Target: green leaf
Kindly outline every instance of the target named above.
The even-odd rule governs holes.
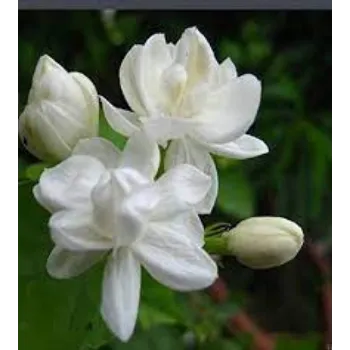
[[[47,227],[49,215],[45,210],[36,203],[32,193],[32,184],[25,184],[19,188],[18,200],[19,202],[19,228],[18,232],[19,236],[18,244],[19,264],[19,276],[41,276],[46,275],[45,268],[45,262],[51,248],[51,244]]]
[[[54,350],[65,349],[78,349],[83,339],[83,335],[87,330],[89,319],[85,317],[79,321],[75,319],[77,302],[82,303],[84,298],[83,290],[80,285],[73,281],[54,281],[44,276],[40,278],[18,277],[18,349],[34,349],[39,350],[50,349]]]
[[[143,269],[142,274],[142,279],[141,300],[142,304],[146,304],[148,307],[158,311],[158,316],[154,316],[160,320],[166,321],[169,323],[170,321],[175,323],[184,324],[187,322],[185,315],[186,315],[186,307],[181,301],[178,297],[178,293],[160,284],[156,281]],[[140,319],[141,323],[146,322],[146,327],[149,320],[145,320],[145,313],[139,315],[144,319]]]
[[[83,341],[83,345],[81,346],[82,350],[93,349],[99,349],[99,348],[115,338],[113,334],[109,331],[106,325],[101,317],[98,309],[94,308],[96,310],[95,315],[92,319],[87,325],[86,329],[87,331]]]
[[[20,157],[18,159],[18,178],[19,180],[23,180],[26,179],[26,169],[29,163],[24,159],[25,158]]]
[[[215,341],[205,344],[202,345],[200,349],[201,350],[242,350],[246,349],[244,348],[234,340],[233,339],[231,340],[222,339]]]
[[[228,215],[233,216],[238,219],[243,219],[254,215],[255,211],[255,194],[251,183],[243,171],[237,168],[230,170],[226,170],[219,172],[219,176],[220,180],[219,185],[219,190],[217,203],[219,208]]]
[[[109,140],[110,141],[118,148],[121,150],[123,149],[126,142],[126,138],[122,135],[114,131],[109,125],[103,115],[103,111],[100,112],[99,131],[99,136]]]
[[[285,77],[280,78],[274,82],[273,80],[264,87],[263,95],[265,99],[270,100],[275,102],[279,100],[282,100],[296,104],[300,109],[303,102],[301,95],[300,88],[297,84],[297,82],[288,76],[283,76]]]
[[[102,271],[98,266],[82,276],[68,280],[56,280],[48,276],[45,267],[47,257],[52,247],[47,226],[49,214],[36,203],[32,194],[32,186],[24,185],[19,188],[19,281],[19,348],[24,350],[79,350],[87,349],[86,345],[99,346],[110,340],[110,334],[99,323],[99,297],[102,275]]]
[[[258,25],[258,23],[257,22],[253,20],[250,20],[246,22],[242,29],[242,38],[247,42],[251,41],[252,40],[258,40],[263,41],[264,39],[262,35],[262,27]]]
[[[144,329],[148,329],[156,325],[168,324],[176,324],[178,321],[172,316],[166,313],[155,307],[150,305],[145,302],[144,302],[140,304],[139,313],[139,318],[141,326]]]
[[[215,308],[213,311],[215,314],[215,316],[219,322],[226,322],[228,318],[230,318],[234,316],[237,312],[241,310],[241,309],[237,302],[235,301],[231,301],[229,302],[225,302],[224,304],[214,305],[214,309]]]
[[[50,164],[41,162],[42,163],[38,163],[28,166],[25,172],[27,178],[33,181],[37,181],[40,177],[42,173],[45,169],[50,167]]]
[[[264,41],[252,41],[250,42],[249,42],[247,47],[250,60],[251,64],[258,65],[262,61],[268,57],[271,53],[271,49],[270,44]]]
[[[222,60],[227,58],[228,57],[229,57],[233,60],[232,61],[239,64],[244,61],[244,52],[241,45],[237,44],[237,43],[227,39],[223,39],[220,43],[219,54],[220,52],[220,57]]]
[[[128,343],[123,343],[117,340],[116,340],[112,346],[112,350],[125,350],[123,349],[132,350],[185,350],[185,346],[183,338],[181,333],[177,328],[171,327],[157,326],[147,331],[143,331],[139,330],[135,333]]]
[[[312,334],[305,337],[300,338],[289,336],[291,335],[282,335],[278,336],[277,341],[276,350],[316,350],[320,349],[321,344],[321,340],[319,335],[317,334]]]

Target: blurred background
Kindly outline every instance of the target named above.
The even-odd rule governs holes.
[[[68,281],[57,281],[48,277],[45,271],[45,262],[52,246],[47,229],[48,214],[34,202],[31,193],[39,162],[19,146],[19,345],[21,350],[104,350],[125,349],[136,350],[209,349],[256,350],[296,350],[331,349],[331,296],[330,277],[331,241],[331,12],[317,11],[248,11],[194,11],[169,12],[155,11],[19,11],[19,114],[24,109],[35,65],[42,54],[48,54],[70,71],[79,71],[87,75],[95,84],[99,93],[119,107],[128,108],[118,83],[118,70],[122,59],[133,44],[142,43],[155,32],[165,33],[168,41],[176,42],[185,28],[195,25],[207,38],[220,62],[229,56],[235,64],[239,74],[252,73],[263,81],[262,100],[257,120],[249,132],[269,144],[270,153],[254,159],[237,161],[216,157],[220,182],[219,196],[213,215],[203,218],[205,223],[226,222],[234,224],[247,217],[261,215],[285,216],[303,227],[307,242],[295,260],[281,267],[263,271],[250,270],[229,257],[220,260],[220,279],[207,291],[183,294],[173,292],[159,285],[144,273],[141,307],[135,335],[129,343],[123,344],[114,339],[106,329],[99,315],[99,297],[102,267],[98,266],[84,275]],[[101,119],[101,133],[122,146],[124,139],[115,135]]]

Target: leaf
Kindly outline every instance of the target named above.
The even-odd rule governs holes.
[[[26,169],[29,163],[24,159],[25,158],[20,157],[18,159],[18,178],[19,180],[23,180],[26,179]]]
[[[113,340],[114,336],[108,329],[106,325],[100,316],[99,309],[97,309],[94,318],[87,325],[86,329],[88,330],[84,339],[83,343],[82,350],[89,349],[98,349],[104,345],[108,342]]]
[[[306,120],[300,120],[290,126],[288,137],[279,147],[281,153],[272,166],[274,169],[274,173],[271,179],[276,186],[276,209],[279,215],[288,216],[305,225],[311,220],[315,220],[320,221],[320,215],[323,210],[327,210],[328,206],[327,196],[331,191],[331,139],[325,131]]]
[[[299,109],[300,109],[303,102],[301,95],[300,87],[297,85],[296,81],[292,79],[287,76],[284,76],[277,81],[268,83],[264,88],[263,94],[264,94],[263,98],[269,100],[276,102],[278,100],[283,100],[298,105]]]
[[[294,337],[287,335],[282,335],[278,336],[277,341],[276,350],[316,350],[320,349],[321,343],[320,336],[317,334],[312,334],[305,337],[299,338]]]
[[[170,322],[171,319],[174,324],[176,322],[183,325],[188,321],[186,318],[186,308],[178,294],[174,291],[160,284],[156,281],[143,269],[142,274],[141,304],[146,304],[150,308],[158,311],[158,321],[161,320],[165,321]],[[145,319],[140,319],[141,323],[145,321]],[[145,314],[140,314],[141,317],[145,317]],[[147,325],[147,319],[146,322]]]
[[[243,219],[254,215],[255,211],[255,194],[251,183],[242,170],[237,168],[230,170],[219,171],[219,190],[217,203],[219,208],[228,215],[233,216],[238,219]]]
[[[173,316],[169,315],[166,313],[161,311],[161,310],[150,305],[145,302],[144,302],[140,304],[139,312],[139,316],[140,323],[143,329],[148,329],[156,325],[169,324],[167,325],[175,324],[178,322]]]
[[[63,349],[78,349],[88,329],[89,318],[85,316],[79,323],[76,317],[76,308],[78,303],[84,302],[85,295],[81,284],[76,281],[55,281],[45,276],[34,279],[26,277],[19,278],[19,337],[20,341],[19,346],[20,349],[31,349],[35,350],[48,349],[56,350]],[[87,305],[90,313],[91,306]]]
[[[233,339],[231,340],[221,339],[216,341],[205,344],[204,343],[201,347],[201,350],[216,350],[214,349],[223,350],[242,350],[246,349],[244,348],[234,340]]]
[[[250,20],[246,22],[242,29],[242,38],[247,42],[254,40],[264,40],[262,34],[264,34],[262,31],[263,28],[257,24],[257,22],[253,20]]]
[[[19,237],[18,247],[19,261],[19,276],[42,276],[46,275],[45,266],[46,259],[51,249],[51,245],[47,225],[49,214],[35,202],[32,192],[32,184],[25,184],[18,189],[19,213],[19,227],[18,231]]]
[[[143,331],[139,330],[135,333],[128,343],[123,343],[117,340],[116,340],[112,346],[112,350],[125,350],[123,349],[132,350],[185,350],[185,346],[183,338],[181,333],[177,328],[171,327],[158,326],[151,329],[147,331]]]
[[[311,203],[310,212],[310,218],[317,218],[320,214],[324,201],[324,197],[327,193],[331,191],[330,177],[331,167],[330,162],[326,161],[328,160],[317,152],[309,164],[311,164],[310,175],[311,176],[310,183],[310,198],[312,199]]]
[[[253,41],[248,42],[247,51],[248,51],[249,59],[252,64],[253,65],[257,65],[259,64],[265,59],[271,55],[271,48],[268,42],[264,41],[253,40]]]
[[[40,177],[42,173],[45,169],[50,167],[50,164],[41,162],[42,163],[38,163],[28,166],[25,172],[26,176],[26,178],[31,180],[33,181],[37,181]]]
[[[242,48],[242,45],[239,45],[235,42],[231,41],[227,39],[223,39],[220,43],[219,51],[220,55],[221,60],[227,59],[225,58],[230,57],[235,64],[240,64],[245,61],[244,60],[244,52]]]
[[[109,332],[103,331],[103,327],[99,325],[99,296],[101,280],[101,270],[98,266],[82,276],[68,280],[56,280],[48,276],[45,269],[46,259],[52,247],[47,226],[49,214],[38,205],[33,198],[31,185],[24,185],[19,188],[19,272],[19,349],[32,350],[81,350],[86,344],[99,346],[107,342],[110,338]]]
[[[223,304],[219,305],[214,305],[215,309],[213,311],[215,318],[217,318],[218,322],[222,322],[222,323],[226,322],[228,318],[233,317],[240,309],[240,307],[236,302],[232,301],[231,302],[227,302]]]
[[[306,157],[304,168],[308,170],[309,173],[307,187],[309,194],[310,203],[309,212],[309,218],[316,219],[318,218],[325,203],[325,197],[331,190],[331,167],[332,149],[330,137],[321,129],[308,122],[302,124],[306,141],[306,146],[308,150]]]
[[[123,149],[126,142],[126,138],[123,135],[119,134],[112,129],[107,122],[103,115],[103,111],[101,110],[100,114],[99,129],[99,136],[107,139],[112,142],[115,146],[121,150]]]

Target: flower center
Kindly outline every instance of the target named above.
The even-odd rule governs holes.
[[[172,115],[174,114],[180,104],[183,97],[187,81],[187,74],[185,68],[181,65],[176,63],[167,68],[163,73],[163,80],[162,78],[163,84],[162,89],[164,89],[163,93],[165,94],[166,98],[166,103],[168,107],[169,114]]]

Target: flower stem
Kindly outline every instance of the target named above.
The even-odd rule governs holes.
[[[226,235],[222,235],[218,237],[206,237],[205,239],[205,243],[204,248],[207,252],[211,254],[228,255],[232,255],[232,252],[229,251],[228,246],[227,237],[224,236]]]

